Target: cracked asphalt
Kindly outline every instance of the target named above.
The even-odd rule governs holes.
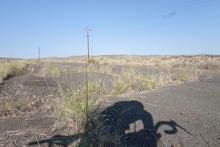
[[[177,134],[168,135],[162,132],[166,127],[159,129],[162,136],[158,143],[158,147],[160,146],[195,147],[220,147],[220,75],[213,75],[215,76],[203,77],[198,81],[179,85],[171,86],[164,87],[149,93],[144,93],[136,95],[129,95],[130,99],[139,100],[144,106],[145,110],[151,114],[154,119],[154,123],[164,120],[174,120],[182,127],[192,134],[192,135],[183,130],[179,128]]]

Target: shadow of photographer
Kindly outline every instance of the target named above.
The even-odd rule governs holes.
[[[29,143],[29,145],[37,145],[47,143],[49,147],[51,147],[56,144],[61,146],[66,147],[71,144],[75,141],[80,139],[79,147],[157,147],[158,140],[162,137],[158,130],[162,125],[166,125],[170,127],[169,131],[168,129],[163,131],[167,134],[173,134],[177,133],[177,127],[179,127],[185,131],[190,134],[191,133],[180,126],[174,121],[160,121],[154,124],[152,115],[148,112],[144,110],[144,106],[140,102],[136,101],[120,101],[110,106],[105,109],[94,118],[88,121],[85,128],[85,132],[82,134],[78,134],[74,135],[66,136],[57,135],[49,139],[45,140],[37,141]]]

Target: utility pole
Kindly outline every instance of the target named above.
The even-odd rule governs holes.
[[[89,41],[89,32],[91,31],[88,27],[87,25],[87,28],[84,29],[85,32],[86,30],[87,44],[87,57],[86,72],[86,84],[85,82],[86,86],[86,106],[85,110],[86,116],[86,122],[88,122],[89,113],[88,115],[89,111],[88,113],[89,109],[88,111],[88,107],[89,103],[88,105],[89,101],[88,103],[89,99],[89,96],[88,83],[89,85],[88,80],[88,71],[89,57],[89,48],[90,50]]]
[[[40,63],[41,55],[41,51],[39,46],[38,48],[38,60]]]
[[[91,28],[90,30],[88,26],[83,30],[86,31],[87,43],[87,61],[89,64],[90,54],[90,42],[89,37],[90,37],[89,33],[91,30]]]

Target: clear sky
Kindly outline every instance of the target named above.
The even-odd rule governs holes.
[[[84,29],[87,25],[92,29],[91,36],[91,47],[93,55],[114,54],[142,54],[149,55],[156,54],[160,55],[169,54],[220,54],[220,0],[87,0],[0,0],[0,56],[7,57],[20,57],[33,58],[37,56],[37,47],[41,47],[42,56],[63,56],[82,55],[86,54],[86,39]]]

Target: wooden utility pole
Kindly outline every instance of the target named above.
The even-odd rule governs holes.
[[[41,59],[41,51],[39,46],[38,48],[38,59],[39,63]]]
[[[83,29],[86,31],[87,43],[87,57],[86,72],[86,108],[85,109],[86,113],[85,111],[86,115],[86,120],[88,123],[89,111],[88,109],[89,105],[89,101],[88,103],[89,99],[89,94],[88,83],[89,85],[88,80],[88,66],[90,58],[89,57],[90,48],[89,39],[89,32],[91,31],[88,27],[87,25],[87,28]]]
[[[88,28],[90,27],[87,26],[84,30],[86,31],[87,43],[87,61],[89,64],[90,54],[90,43],[89,36],[90,38],[89,32],[92,30]]]

